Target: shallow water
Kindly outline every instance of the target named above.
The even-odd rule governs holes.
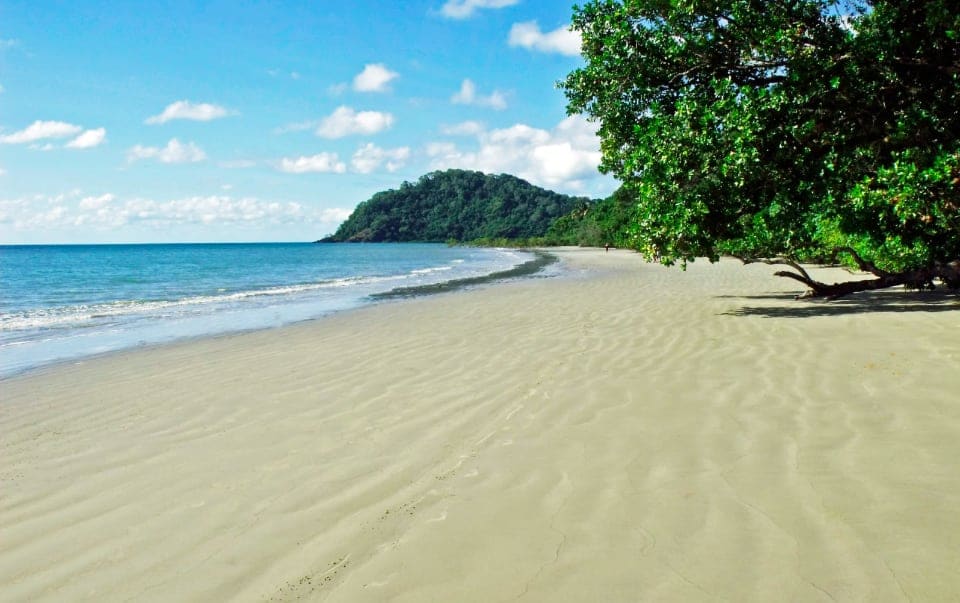
[[[512,269],[533,257],[522,251],[454,247],[438,244],[339,244],[267,243],[259,244],[203,244],[0,246],[0,377],[54,362],[133,347],[192,337],[272,327],[309,319],[373,302],[376,296],[401,288],[431,287],[443,283],[469,280]]]

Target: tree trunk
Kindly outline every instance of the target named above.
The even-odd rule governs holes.
[[[934,288],[937,278],[950,289],[960,289],[960,260],[955,260],[949,263],[938,263],[932,267],[909,270],[897,273],[883,271],[861,257],[852,248],[839,248],[835,250],[834,256],[841,252],[849,254],[863,271],[871,273],[878,278],[873,279],[859,280],[828,284],[814,280],[796,261],[786,258],[759,259],[755,258],[740,258],[745,264],[754,263],[763,263],[771,265],[787,265],[795,271],[778,271],[774,275],[795,280],[810,288],[796,299],[808,299],[821,298],[832,300],[857,292],[881,289],[901,285],[920,290]]]

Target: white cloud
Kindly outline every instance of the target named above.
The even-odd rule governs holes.
[[[489,95],[485,96],[477,94],[476,87],[472,80],[464,78],[460,90],[451,97],[451,102],[455,104],[461,104],[482,106],[492,108],[496,110],[501,110],[505,109],[507,105],[505,96],[502,92],[495,90]]]
[[[7,172],[4,168],[0,167],[0,176],[3,176],[7,174]]]
[[[548,53],[558,53],[570,56],[578,56],[581,51],[581,38],[579,33],[567,27],[562,27],[550,32],[542,32],[535,20],[512,25],[507,42],[511,46],[517,46]]]
[[[354,77],[353,82],[353,86],[354,90],[364,92],[383,92],[389,90],[388,85],[391,81],[399,76],[399,74],[390,70],[383,64],[367,64],[361,73]]]
[[[441,164],[446,158],[461,155],[457,147],[454,143],[446,142],[431,142],[426,145],[426,152],[429,157],[434,158],[434,166],[438,165],[437,160],[439,157]],[[445,168],[449,166],[441,166]]]
[[[485,130],[484,126],[481,122],[473,121],[466,121],[453,125],[443,126],[441,129],[442,134],[453,136],[474,136],[479,134]]]
[[[441,13],[447,17],[457,19],[463,19],[471,17],[478,9],[493,9],[507,7],[517,4],[520,0],[449,0],[441,7]]]
[[[48,138],[63,138],[76,135],[82,131],[82,127],[64,122],[56,121],[42,121],[38,120],[23,130],[8,135],[0,136],[0,143],[13,144],[29,143]]]
[[[144,123],[149,124],[162,124],[175,119],[182,119],[198,121],[208,121],[228,116],[235,113],[221,106],[205,103],[199,103],[195,104],[185,100],[181,100],[170,104],[158,115],[152,116],[146,119]]]
[[[115,195],[109,193],[98,196],[89,196],[81,199],[77,207],[82,210],[98,210],[105,207],[110,203],[116,199]]]
[[[0,49],[10,48],[15,46],[19,44],[19,41],[15,39],[0,39]]]
[[[280,162],[279,167],[280,171],[298,174],[315,172],[324,173],[344,173],[347,165],[339,160],[338,154],[325,152],[310,156],[302,156],[295,159],[289,158],[283,158]]]
[[[477,147],[472,150],[463,150],[455,144],[447,142],[429,144],[426,148],[433,169],[457,168],[478,170],[489,173],[511,173],[541,186],[571,190],[581,190],[584,180],[601,176],[597,170],[601,157],[595,126],[579,116],[571,116],[562,121],[550,131],[520,124],[505,128],[481,132],[477,136]]]
[[[106,134],[105,128],[88,129],[66,144],[65,147],[70,148],[85,149],[95,147],[104,142]]]
[[[368,174],[384,166],[390,173],[402,168],[411,155],[410,147],[400,147],[392,149],[385,149],[377,146],[372,143],[368,143],[356,151],[351,160],[351,165],[354,171],[363,174]]]
[[[344,221],[353,213],[353,209],[339,208],[329,208],[321,210],[318,214],[319,222],[332,223],[339,223]]]
[[[259,228],[265,225],[279,225],[300,226],[313,224],[324,228],[338,224],[348,217],[352,210],[343,208],[311,209],[301,203],[266,201],[250,197],[239,198],[228,195],[197,196],[161,201],[145,198],[121,199],[110,193],[80,198],[80,194],[72,193],[67,195],[43,196],[15,199],[0,199],[0,224],[9,225],[18,231],[47,233],[51,230],[74,229],[87,234],[91,228],[109,231],[130,225],[140,224],[164,229],[168,234],[172,228],[188,225],[236,225]]]
[[[136,145],[128,151],[128,161],[132,162],[143,159],[155,159],[161,162],[170,164],[181,163],[199,162],[206,159],[206,153],[192,142],[184,144],[174,138],[169,141],[165,147],[147,147],[140,145]]]
[[[392,126],[394,119],[393,114],[373,111],[362,111],[358,112],[348,106],[340,106],[330,115],[322,119],[315,135],[325,138],[339,138],[354,134],[370,135],[385,130]]]

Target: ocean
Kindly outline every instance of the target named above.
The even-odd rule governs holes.
[[[396,296],[447,289],[454,285],[475,282],[535,264],[535,255],[525,251],[445,246],[441,244],[349,244],[261,243],[253,244],[176,244],[0,246],[0,379],[41,366],[119,350],[188,338],[274,327],[316,318]]]

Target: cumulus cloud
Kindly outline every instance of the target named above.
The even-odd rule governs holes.
[[[485,130],[484,126],[481,122],[473,121],[465,121],[460,123],[441,127],[441,133],[445,135],[454,136],[474,136],[479,134]]]
[[[400,75],[398,73],[390,70],[382,63],[376,64],[367,64],[361,73],[354,77],[353,82],[353,89],[357,91],[366,92],[383,92],[389,90],[388,84]]]
[[[356,151],[352,157],[351,164],[354,171],[363,174],[368,174],[384,166],[388,172],[393,172],[403,167],[411,154],[410,147],[400,147],[392,149],[385,149],[377,146],[372,143],[368,143]]]
[[[355,134],[371,135],[384,130],[392,126],[394,119],[393,114],[374,111],[362,111],[358,112],[348,106],[340,106],[330,115],[322,119],[316,131],[317,136],[333,139]]]
[[[88,129],[66,144],[65,147],[70,148],[85,149],[95,147],[104,142],[106,135],[106,128]]]
[[[160,114],[147,118],[144,123],[147,124],[162,124],[172,120],[181,119],[197,121],[209,121],[234,114],[235,113],[221,106],[207,103],[192,103],[186,100],[182,100],[171,103]]]
[[[82,127],[64,122],[58,121],[45,121],[37,120],[26,128],[8,135],[0,136],[0,143],[9,144],[15,144],[30,143],[49,138],[63,138],[76,135],[82,131]]]
[[[507,42],[511,46],[516,46],[547,53],[558,53],[570,56],[578,56],[581,51],[581,38],[579,33],[567,27],[562,27],[550,32],[542,32],[535,20],[512,25]]]
[[[567,190],[581,190],[583,185],[583,180],[600,176],[597,170],[601,157],[595,126],[579,116],[570,116],[551,130],[536,128],[523,124],[482,132],[477,135],[477,148],[465,151],[454,143],[444,142],[431,143],[425,148],[433,169],[459,168],[477,170],[490,173],[510,173],[542,186]]]
[[[12,201],[0,200],[0,224],[10,224],[17,230],[47,230],[69,221],[64,219],[70,215],[67,207],[52,201],[43,206],[38,207],[34,200],[27,200],[19,199]]]
[[[143,159],[155,159],[163,163],[169,164],[199,162],[207,158],[205,152],[192,142],[184,144],[174,137],[163,147],[149,147],[137,145],[129,150],[127,155],[129,163]]]
[[[319,228],[334,226],[348,217],[352,210],[344,208],[311,208],[301,203],[268,201],[250,197],[235,197],[228,195],[195,196],[161,201],[147,198],[122,199],[111,193],[83,196],[77,192],[63,195],[43,196],[15,199],[0,199],[0,224],[11,227],[14,231],[47,233],[53,230],[76,229],[87,234],[91,228],[111,231],[130,225],[142,225],[163,229],[166,233],[172,228],[193,225],[239,226],[258,228],[268,225],[294,226],[315,225]]]
[[[441,14],[449,18],[458,19],[465,19],[471,17],[480,9],[492,9],[508,7],[517,4],[519,0],[449,0],[441,7]]]
[[[485,96],[477,93],[476,86],[470,79],[463,79],[460,90],[451,97],[451,102],[458,104],[474,105],[492,108],[496,110],[504,110],[507,106],[505,95],[501,91],[495,90],[490,94]]]
[[[116,199],[116,196],[110,193],[107,193],[99,196],[89,196],[81,199],[78,204],[78,208],[81,210],[98,210],[103,208]]]
[[[319,219],[321,222],[332,223],[338,223],[344,221],[353,213],[353,209],[341,208],[329,208],[321,210],[318,214]]]
[[[279,166],[280,171],[298,174],[315,172],[324,173],[344,173],[346,170],[346,165],[339,158],[338,154],[324,152],[309,157],[303,156],[296,158],[284,158],[280,161]]]

